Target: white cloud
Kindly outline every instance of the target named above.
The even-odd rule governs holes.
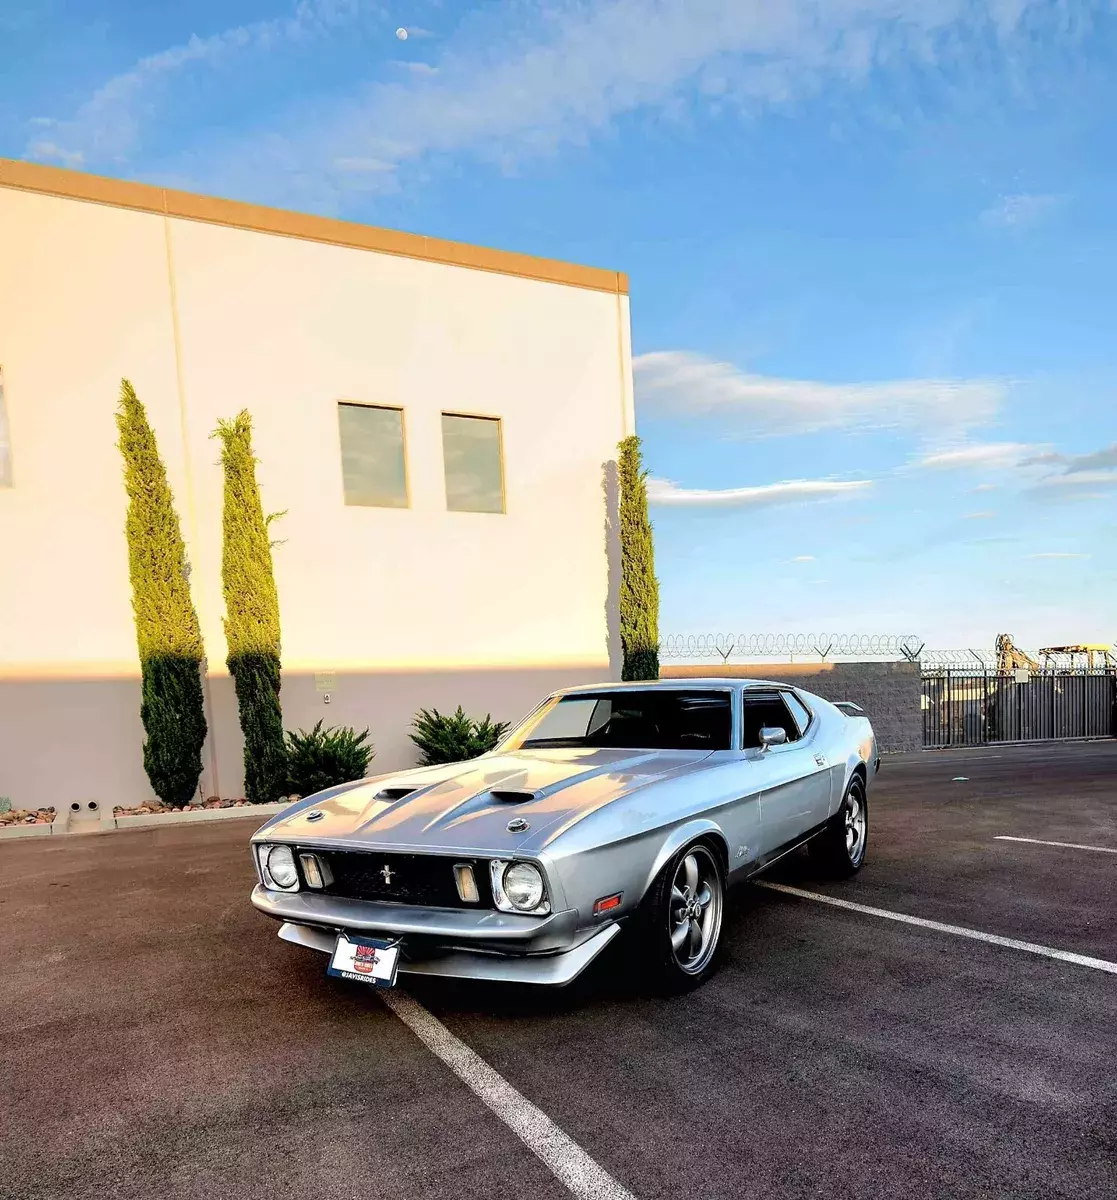
[[[963,519],[967,520],[990,519],[995,517],[996,513],[991,510],[982,510],[964,514]]]
[[[649,477],[647,484],[649,503],[668,506],[754,508],[834,499],[859,494],[872,487],[871,480],[849,481],[816,480],[790,481],[761,486],[725,489],[698,489],[682,488],[671,481]],[[795,561],[809,561],[805,558]]]
[[[77,150],[68,150],[51,140],[45,139],[37,139],[30,143],[28,149],[31,156],[37,159],[58,162],[67,168],[76,169],[82,166],[85,160],[84,152]]]
[[[1016,230],[1020,230],[1032,227],[1048,216],[1064,202],[1065,197],[1053,194],[1019,193],[1002,196],[981,214],[981,222],[988,227]]]
[[[931,469],[989,469],[1008,468],[1021,465],[1027,461],[1036,461],[1033,457],[1041,447],[1026,443],[1003,442],[999,443],[977,443],[963,445],[950,450],[936,452],[917,460],[913,466]],[[976,490],[990,490],[997,485],[982,484]]]
[[[1063,466],[1066,475],[1095,471],[1117,466],[1117,442],[1098,451],[1077,455],[1071,455],[1060,452],[1051,452],[1038,455],[1028,460],[1024,465]]]
[[[1092,557],[1087,553],[1064,552],[1041,552],[1031,554],[1024,556],[1030,559],[1086,559]]]
[[[373,158],[339,158],[334,161],[334,165],[341,171],[365,173],[379,173],[392,172],[396,169],[394,164]]]
[[[996,412],[1007,388],[998,381],[919,380],[845,384],[775,378],[742,372],[732,365],[683,351],[661,351],[638,356],[634,361],[637,402],[642,416],[718,416],[742,435],[765,436],[809,433],[838,428],[924,428],[959,431],[988,421]]]
[[[791,559],[790,562],[795,563],[812,563],[816,561],[814,555],[800,555]]]
[[[1008,55],[1044,21],[1054,22],[1045,0],[827,0],[600,0],[556,0],[552,3],[485,6],[463,19],[445,41],[437,75],[415,75],[405,82],[376,82],[376,62],[364,77],[295,103],[280,117],[265,115],[259,127],[222,144],[218,164],[209,146],[206,186],[238,184],[255,192],[266,177],[273,197],[282,178],[317,176],[335,188],[345,185],[331,170],[336,159],[373,157],[401,164],[432,154],[475,152],[498,160],[564,143],[581,143],[625,114],[644,108],[677,110],[690,103],[754,112],[766,106],[785,106],[832,83],[857,87],[881,68],[925,70],[942,58],[956,67],[960,57],[999,39]],[[367,0],[302,0],[291,16],[229,29],[146,57],[98,89],[53,143],[90,160],[129,154],[138,147],[145,124],[156,126],[168,89],[185,73],[245,55],[281,42],[293,44],[362,19]],[[408,25],[411,37],[428,32]]]
[[[1084,470],[1063,474],[1050,475],[1038,481],[1027,490],[1034,499],[1055,501],[1092,500],[1110,497],[1117,486],[1117,469],[1099,470]]]
[[[139,59],[131,68],[106,80],[69,120],[36,118],[38,124],[48,123],[57,131],[52,141],[36,140],[29,144],[28,151],[34,158],[60,160],[72,166],[75,161],[123,159],[140,143],[145,121],[157,117],[160,99],[193,67],[211,67],[252,51],[266,52],[281,44],[299,43],[353,22],[362,10],[364,0],[298,0],[291,15],[234,27],[203,38],[194,34],[185,42]]]

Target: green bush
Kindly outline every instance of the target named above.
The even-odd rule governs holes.
[[[443,715],[435,708],[432,712],[422,708],[412,722],[414,732],[409,736],[421,752],[420,766],[459,762],[474,758],[493,749],[508,730],[509,722],[492,723],[490,713],[480,722],[470,719],[459,705],[454,715]]]
[[[9,797],[3,796],[5,797],[0,797],[0,815],[6,814],[10,812],[12,808],[12,803]]]
[[[658,582],[655,574],[653,533],[648,514],[646,474],[643,468],[639,437],[632,435],[619,444],[621,574],[619,606],[623,680],[649,680],[659,678],[659,636],[658,627],[659,597]]]
[[[225,625],[228,667],[233,678],[244,739],[245,795],[253,804],[274,801],[284,794],[287,783],[286,752],[280,702],[280,620],[277,591],[274,578],[269,527],[272,517],[264,517],[255,470],[251,420],[247,411],[241,411],[233,421],[219,421],[214,436],[221,439],[224,479],[222,578],[226,610]]]
[[[121,381],[121,402],[116,416],[128,504],[125,528],[138,651],[141,665],[141,718],[146,736],[143,751],[144,767],[156,796],[166,805],[181,809],[195,796],[202,770],[201,754],[207,731],[201,676],[204,654],[199,622],[191,599],[185,547],[167,476],[144,408],[128,379]]]
[[[324,729],[321,719],[310,731],[288,731],[286,735],[289,792],[304,797],[333,786],[365,778],[374,752],[372,746],[367,744],[369,729],[358,734],[352,727],[332,727]]]

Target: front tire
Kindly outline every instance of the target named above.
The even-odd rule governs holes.
[[[716,971],[725,899],[724,871],[717,853],[704,842],[696,842],[678,853],[660,873],[645,899],[642,917],[643,933],[641,953],[657,990],[672,994],[690,991],[703,983]]]
[[[828,876],[835,878],[847,878],[858,872],[864,863],[869,833],[868,809],[865,782],[859,774],[851,779],[840,807],[823,831],[810,844],[811,855]]]

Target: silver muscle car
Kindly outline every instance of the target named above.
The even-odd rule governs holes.
[[[270,820],[251,839],[258,880],[251,899],[259,910],[280,921],[279,937],[330,954],[330,973],[391,983],[399,972],[560,985],[576,977],[625,928],[659,986],[682,991],[708,978],[716,963],[727,885],[752,877],[804,842],[826,872],[849,875],[862,867],[868,839],[867,792],[879,766],[875,736],[866,716],[784,684],[736,679],[695,679],[573,688],[551,695],[491,753],[463,763],[410,770],[335,787],[304,799]]]

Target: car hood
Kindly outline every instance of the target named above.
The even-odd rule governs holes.
[[[693,769],[709,756],[705,751],[655,751],[562,749],[491,754],[462,764],[398,773],[305,799],[295,811],[279,815],[256,834],[259,838],[360,848],[499,854],[536,851],[589,814],[654,780]],[[521,817],[529,827],[510,832],[508,823]]]

